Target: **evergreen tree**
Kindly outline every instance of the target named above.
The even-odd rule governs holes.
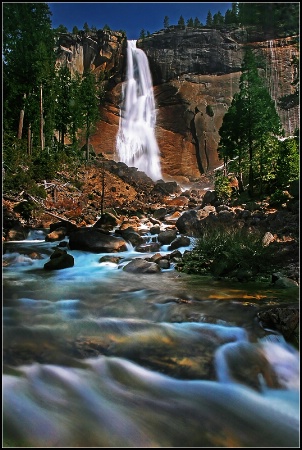
[[[225,24],[238,24],[239,20],[238,19],[239,12],[238,3],[232,3],[232,8],[227,10],[225,14],[224,21]]]
[[[140,39],[144,39],[146,37],[146,33],[144,29],[143,28],[140,32],[140,36],[139,37]]]
[[[194,27],[194,22],[192,18],[191,18],[187,20],[187,26],[190,27]]]
[[[82,111],[82,120],[85,137],[86,159],[89,160],[89,140],[92,133],[93,133],[95,124],[99,117],[99,107],[98,87],[96,81],[95,76],[89,69],[83,76],[80,89],[80,99]]]
[[[299,3],[244,3],[238,2],[238,21],[244,25],[251,25],[255,26],[272,36],[282,35],[287,36],[295,34],[299,34]]]
[[[279,141],[279,149],[276,167],[276,177],[277,187],[281,189],[286,189],[291,182],[299,179],[300,171],[300,167],[299,162],[300,158],[299,151],[299,139],[295,137],[291,137],[286,139]]]
[[[54,31],[56,34],[61,33],[68,33],[68,31],[67,27],[61,24],[56,28],[55,27]]]
[[[199,19],[196,17],[195,16],[194,22],[194,26],[195,28],[199,28],[203,26]]]
[[[271,162],[276,155],[271,155],[270,151],[273,147],[271,143],[272,136],[280,135],[282,131],[280,119],[276,111],[274,101],[272,100],[263,80],[258,73],[257,62],[251,49],[246,49],[242,67],[242,74],[240,78],[240,92],[234,96],[231,106],[224,117],[222,126],[219,132],[221,139],[218,150],[220,154],[225,160],[234,158],[238,159],[238,169],[248,176],[249,194],[253,197],[254,189],[255,174],[257,175],[261,188],[263,180],[268,177],[271,172]]]
[[[51,13],[47,4],[43,3],[5,3],[3,7],[3,82],[4,86],[3,93],[3,118],[6,129],[14,130],[20,140],[24,135],[23,129],[26,127],[29,133],[28,142],[32,142],[32,132],[38,146],[44,147],[44,120],[46,116],[51,117],[45,107],[51,108],[51,91],[49,90],[54,73],[54,63],[55,59],[54,46],[54,36],[50,19]],[[51,127],[47,127],[48,132],[52,133]]]
[[[165,29],[169,27],[169,18],[170,17],[166,16],[164,18],[164,27]]]
[[[213,26],[213,19],[212,14],[209,10],[207,15],[206,22],[206,26],[211,27]]]
[[[178,21],[178,25],[182,27],[185,27],[185,21],[182,15],[181,15]]]
[[[214,13],[212,25],[214,26],[218,26],[223,25],[224,21],[224,19],[220,11],[218,11],[215,15]]]
[[[77,26],[74,26],[72,30],[72,34],[73,34],[77,35],[79,32],[79,30]]]
[[[83,26],[83,29],[85,33],[89,33],[90,29],[88,24],[86,21]]]

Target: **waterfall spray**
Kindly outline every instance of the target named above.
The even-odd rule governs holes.
[[[142,50],[137,48],[135,40],[129,40],[127,46],[127,78],[122,90],[122,106],[120,112],[120,121],[116,144],[117,152],[120,160],[129,166],[133,166],[144,172],[155,181],[162,178],[160,163],[160,154],[155,134],[156,113],[155,112],[155,102],[153,92],[153,86],[147,56]]]

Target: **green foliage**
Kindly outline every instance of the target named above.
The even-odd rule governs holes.
[[[164,28],[168,28],[169,26],[169,18],[170,17],[166,16],[164,18]]]
[[[89,33],[90,29],[88,24],[86,21],[83,26],[83,29],[85,33]]]
[[[239,21],[238,16],[238,6],[237,8],[238,3],[232,3],[232,8],[231,10],[227,10],[225,14],[225,19],[224,17],[225,24],[231,24],[235,25],[238,24]]]
[[[211,117],[213,117],[214,116],[214,112],[212,107],[211,105],[207,105],[206,108],[206,113]]]
[[[216,27],[224,24],[224,18],[219,10],[218,12],[213,15],[213,26]]]
[[[25,201],[18,203],[14,208],[13,207],[14,211],[20,214],[22,218],[28,222],[32,216],[33,212],[37,210],[39,208],[38,207],[34,202],[30,201]]]
[[[284,203],[289,199],[289,194],[285,191],[279,190],[281,189],[276,189],[273,194],[271,194],[269,201],[270,205],[273,206],[279,206]]]
[[[67,27],[61,24],[56,28],[54,29],[55,33],[68,33],[68,31]]]
[[[218,200],[225,202],[227,202],[231,199],[232,195],[232,189],[230,185],[230,181],[229,181],[228,177],[216,171],[215,175],[214,188],[217,195]]]
[[[198,18],[199,17],[195,17],[194,22],[194,26],[195,28],[199,28],[203,26],[203,25]]]
[[[187,273],[203,275],[211,274],[215,276],[220,276],[236,274],[236,271],[241,269],[249,271],[254,275],[260,272],[267,270],[271,256],[271,250],[269,246],[264,247],[262,243],[263,235],[255,231],[251,232],[247,229],[237,228],[231,228],[216,225],[215,227],[211,227],[205,228],[201,237],[197,239],[194,249],[183,256],[183,266],[182,271]]]
[[[277,184],[280,188],[285,188],[293,181],[299,179],[300,171],[300,164],[299,143],[297,138],[288,138],[282,141],[279,141],[279,152],[277,162],[276,178]]]
[[[178,21],[178,25],[182,27],[186,26],[185,25],[185,21],[182,15],[181,15]]]
[[[187,20],[187,26],[190,27],[194,27],[194,23],[193,18],[191,18]]]
[[[209,10],[207,15],[206,22],[206,26],[208,27],[212,27],[213,23],[213,19],[212,14]]]
[[[260,190],[264,180],[270,178],[271,168],[271,163],[276,155],[273,151],[272,138],[274,136],[282,134],[281,122],[276,110],[275,105],[258,71],[258,66],[262,64],[255,57],[251,49],[247,48],[245,54],[242,66],[242,73],[239,84],[240,92],[234,95],[231,105],[224,117],[222,125],[219,131],[221,138],[218,150],[219,155],[224,159],[225,166],[227,166],[229,160],[236,158],[238,166],[237,174],[239,172],[241,178],[248,180],[248,187],[251,197],[254,193],[254,183],[257,178],[260,183]]]
[[[299,3],[244,3],[238,2],[238,19],[241,24],[246,25],[252,25],[257,27],[265,32],[280,36],[287,36],[297,34],[299,34]]]
[[[89,139],[91,135],[94,130],[95,124],[99,117],[99,108],[98,110],[99,103],[98,90],[98,86],[95,75],[89,69],[84,75],[81,83],[80,90],[80,100],[83,120],[85,137],[86,143],[86,153],[87,161],[89,158]]]
[[[44,180],[48,180],[53,179],[56,175],[59,166],[58,161],[57,155],[54,153],[49,153],[46,151],[35,152],[32,158],[31,173],[32,179],[38,182]]]
[[[139,37],[140,39],[144,39],[146,37],[146,33],[144,29],[143,28],[140,32],[140,36]]]
[[[6,130],[11,129],[16,135],[19,125],[20,110],[25,110],[24,123],[24,130],[31,124],[33,130],[40,120],[39,100],[40,96],[40,85],[48,86],[53,77],[55,60],[54,45],[54,33],[51,27],[50,17],[51,13],[46,3],[5,3],[3,7],[3,107],[3,118]],[[44,108],[45,116],[48,116],[51,100],[50,90],[45,89],[44,94]],[[39,138],[39,129],[33,135]],[[47,127],[48,132],[54,131]]]

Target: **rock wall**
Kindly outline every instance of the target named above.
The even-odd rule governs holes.
[[[243,29],[224,31],[208,29],[196,30],[188,29],[172,29],[164,30],[139,41],[137,45],[144,50],[148,57],[154,84],[158,110],[157,119],[157,135],[161,153],[163,174],[182,175],[193,178],[212,170],[221,164],[218,158],[217,151],[219,140],[219,129],[235,92],[239,91],[239,82],[245,45],[251,46],[256,54],[263,58],[265,67],[263,75],[267,81],[267,86],[276,105],[286,135],[292,135],[299,124],[299,106],[283,110],[277,105],[280,97],[293,93],[294,89],[292,82],[295,75],[292,60],[294,54],[298,56],[297,39],[293,37],[265,40],[263,36],[249,34]]]
[[[299,124],[299,106],[292,107],[282,111],[277,104],[279,97],[295,92],[292,83],[295,76],[295,69],[292,63],[293,55],[298,56],[297,37],[282,38],[265,40],[264,36],[248,33],[245,29],[221,30],[170,27],[137,42],[137,46],[144,50],[148,58],[153,81],[157,111],[156,134],[161,154],[161,161],[163,176],[186,177],[191,180],[198,179],[202,173],[206,173],[221,165],[217,152],[219,140],[219,129],[235,92],[239,91],[240,70],[243,58],[245,45],[251,46],[258,55],[263,57],[265,67],[263,74],[287,135],[292,135]],[[60,42],[61,60],[65,58],[73,71],[83,72],[85,68],[90,67],[97,72],[107,70],[107,92],[105,105],[100,110],[101,118],[91,139],[91,143],[96,153],[102,153],[112,159],[119,160],[116,151],[116,136],[118,131],[122,86],[125,80],[126,66],[126,40],[121,33],[99,30],[98,35],[76,39],[66,35]]]
[[[110,88],[123,80],[125,69],[125,58],[127,42],[125,37],[121,32],[106,30],[99,30],[95,33],[86,34],[82,32],[78,35],[67,33],[61,33],[58,39],[56,51],[57,53],[57,65],[66,64],[70,69],[71,73],[79,72],[81,75],[86,69],[91,69],[97,73],[101,72],[105,72],[107,80],[110,80]]]

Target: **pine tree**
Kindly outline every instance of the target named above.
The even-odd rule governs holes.
[[[164,18],[164,27],[165,29],[169,27],[169,18],[170,17],[166,16]]]
[[[191,18],[187,20],[187,26],[190,27],[194,27],[194,22],[192,18]]]
[[[212,25],[214,26],[218,26],[223,25],[224,21],[224,19],[220,11],[218,11],[213,17],[213,21]]]
[[[199,27],[203,26],[199,19],[196,17],[195,16],[194,22],[194,26],[195,28],[199,28]]]
[[[181,15],[178,21],[178,25],[182,27],[186,26],[185,25],[185,21],[182,15]]]
[[[3,91],[3,97],[4,106],[3,111],[5,127],[14,130],[20,140],[23,136],[23,130],[26,125],[30,134],[34,133],[37,144],[44,146],[43,128],[45,116],[51,117],[46,110],[46,106],[51,107],[49,87],[54,74],[54,63],[55,59],[54,48],[54,36],[50,19],[51,14],[48,5],[44,3],[6,3],[3,7],[3,83],[5,87]],[[49,133],[53,131],[48,127]]]
[[[89,140],[91,135],[94,130],[95,124],[99,117],[99,107],[98,87],[96,81],[95,75],[89,70],[83,76],[80,89],[80,97],[82,112],[82,120],[85,137],[86,159],[89,160]]]
[[[256,59],[250,48],[246,49],[242,67],[242,74],[240,78],[240,92],[234,96],[233,100],[229,109],[225,115],[219,133],[221,137],[218,150],[219,154],[224,158],[225,164],[230,159],[236,158],[235,163],[238,169],[238,174],[242,173],[247,176],[249,194],[253,197],[255,174],[257,174],[261,188],[264,178],[268,176],[271,171],[271,162],[275,156],[270,152],[274,147],[270,141],[273,136],[281,135],[282,131],[280,119],[276,111],[274,101],[272,100],[263,80],[258,72]]]
[[[213,23],[213,19],[212,15],[210,11],[209,10],[207,15],[206,22],[206,26],[211,27],[212,27]]]

